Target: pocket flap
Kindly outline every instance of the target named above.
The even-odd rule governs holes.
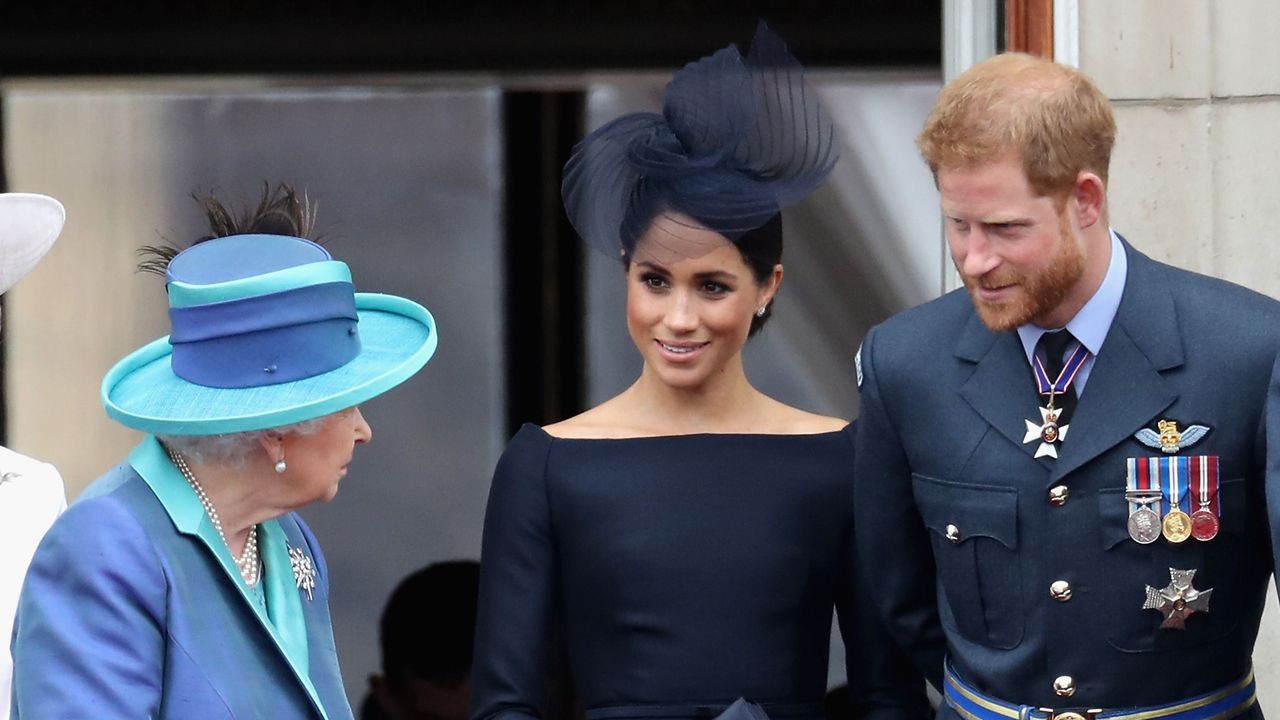
[[[913,474],[912,480],[914,496],[926,526],[941,536],[957,544],[978,536],[990,538],[1012,550],[1017,548],[1017,508],[1018,492],[1016,488],[954,482]]]

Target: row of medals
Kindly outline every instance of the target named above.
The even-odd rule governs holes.
[[[1201,500],[1199,509],[1189,515],[1180,508],[1176,506],[1162,517],[1151,506],[1162,502],[1164,496],[1159,489],[1143,490],[1126,491],[1126,499],[1141,506],[1130,514],[1128,521],[1128,530],[1132,539],[1141,544],[1151,544],[1162,536],[1171,543],[1182,543],[1193,537],[1200,541],[1209,541],[1217,536],[1220,525],[1219,518],[1212,510],[1208,501]]]

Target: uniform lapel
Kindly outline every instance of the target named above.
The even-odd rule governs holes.
[[[1039,443],[1023,443],[1026,431],[1025,420],[1039,420],[1037,396],[1028,362],[1016,333],[992,333],[973,311],[956,348],[956,356],[965,361],[976,363],[975,372],[960,386],[960,395],[990,425],[1031,457]]]
[[[1050,467],[1050,485],[1133,434],[1178,399],[1177,389],[1159,373],[1183,364],[1183,344],[1171,292],[1161,281],[1157,264],[1124,243],[1129,265],[1124,292],[1114,320],[1069,425],[1069,437],[1059,448],[1059,459],[1043,461]],[[1039,421],[1037,398],[1024,350],[1015,332],[994,333],[983,325],[976,312],[971,312],[954,354],[959,358],[977,365],[959,390],[961,396],[987,423],[1032,457],[1039,443],[1024,443],[1026,420]]]
[[[1175,385],[1161,376],[1161,372],[1183,364],[1183,342],[1171,292],[1159,276],[1157,264],[1125,244],[1129,265],[1124,292],[1115,318],[1098,355],[1070,425],[1070,432],[1051,471],[1050,485],[1128,438],[1171,405],[1179,397]]]

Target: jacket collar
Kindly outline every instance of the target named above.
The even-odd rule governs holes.
[[[311,679],[308,628],[316,618],[304,609],[304,601],[296,585],[289,548],[297,548],[309,558],[305,542],[292,522],[297,538],[290,537],[279,518],[267,521],[259,525],[259,551],[266,570],[261,582],[269,610],[262,607],[242,580],[230,551],[209,518],[194,491],[179,470],[174,466],[160,442],[149,434],[130,454],[129,463],[151,489],[180,533],[197,538],[214,557],[225,572],[228,581],[237,587],[246,610],[254,614],[288,663],[322,717],[329,717]],[[319,618],[320,622],[327,623],[327,618]]]
[[[1162,276],[1160,265],[1138,252],[1121,238],[1129,263],[1122,299],[1071,422],[1071,438],[1063,443],[1058,460],[1048,460],[1052,483],[1125,439],[1178,399],[1177,389],[1159,374],[1184,363],[1184,346],[1173,297]],[[960,388],[960,395],[994,428],[1030,455],[1034,453],[1036,443],[1024,443],[1025,420],[1040,417],[1025,353],[1015,332],[994,333],[984,325],[973,310],[954,350],[957,358],[976,365],[973,372]]]

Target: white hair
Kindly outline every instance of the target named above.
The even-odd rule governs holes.
[[[165,446],[198,463],[211,463],[236,467],[242,466],[252,451],[260,446],[260,439],[264,434],[283,435],[310,435],[319,430],[332,416],[327,415],[321,417],[275,428],[244,432],[208,435],[158,435],[157,437]]]

